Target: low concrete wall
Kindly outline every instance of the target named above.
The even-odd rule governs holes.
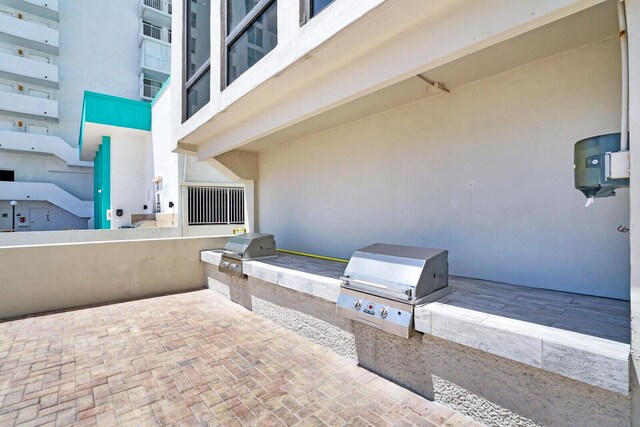
[[[200,251],[225,246],[227,237],[197,237],[193,238],[176,238],[56,244],[7,247],[0,248],[0,319],[10,318],[49,311],[153,296],[168,293],[198,289],[206,286],[204,266],[200,261]]]
[[[15,246],[44,245],[49,244],[114,241],[124,240],[145,239],[175,238],[181,237],[182,231],[178,226],[174,228],[127,229],[105,230],[76,230],[54,231],[28,232],[0,233],[0,247]]]

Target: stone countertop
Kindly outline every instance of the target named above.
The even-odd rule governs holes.
[[[628,396],[629,373],[628,360],[630,349],[629,302],[623,301],[451,276],[449,281],[454,292],[436,301],[415,308],[415,327],[417,331],[471,347]],[[338,262],[282,253],[276,259],[244,262],[244,271],[248,276],[321,298],[333,302],[337,301],[340,290],[340,277],[346,265]],[[201,260],[216,265],[220,262],[220,254],[212,251],[202,251]]]
[[[243,265],[243,272],[248,276],[327,300],[336,303],[340,290],[340,278],[347,264],[319,259],[283,253],[279,253],[277,258],[258,261],[246,261]],[[202,251],[201,260],[210,264],[219,265],[221,253],[213,251]]]

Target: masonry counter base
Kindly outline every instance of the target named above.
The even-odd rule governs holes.
[[[416,308],[415,323],[417,335],[408,340],[342,318],[334,311],[345,263],[280,253],[277,259],[245,262],[245,278],[233,278],[218,272],[219,254],[203,250],[201,260],[206,264],[210,287],[223,290],[233,300],[341,354],[356,358],[359,364],[418,393],[462,410],[466,406],[479,421],[497,425],[521,424],[625,425],[630,421],[630,403],[628,394],[629,316],[628,302],[451,276],[452,293],[438,300]]]

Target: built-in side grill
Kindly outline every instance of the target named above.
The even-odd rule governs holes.
[[[337,305],[337,311],[340,315],[377,328],[390,333],[408,338],[414,334],[413,318],[414,306],[435,300],[451,292],[448,283],[448,251],[435,249],[384,244],[374,244],[354,252],[345,270]]]
[[[224,249],[220,251],[222,255],[219,267],[219,271],[232,275],[239,276],[243,276],[243,261],[277,258],[276,247],[276,243],[273,235],[268,234],[250,233],[243,234],[231,237],[227,243]]]

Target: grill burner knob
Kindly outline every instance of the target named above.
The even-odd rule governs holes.
[[[387,308],[383,308],[380,310],[380,314],[382,318],[385,318],[388,314],[388,310]]]
[[[357,311],[358,310],[361,308],[362,304],[360,300],[356,300],[354,303],[354,307]]]
[[[223,262],[223,267],[228,268],[229,268],[230,265],[229,262]]]

